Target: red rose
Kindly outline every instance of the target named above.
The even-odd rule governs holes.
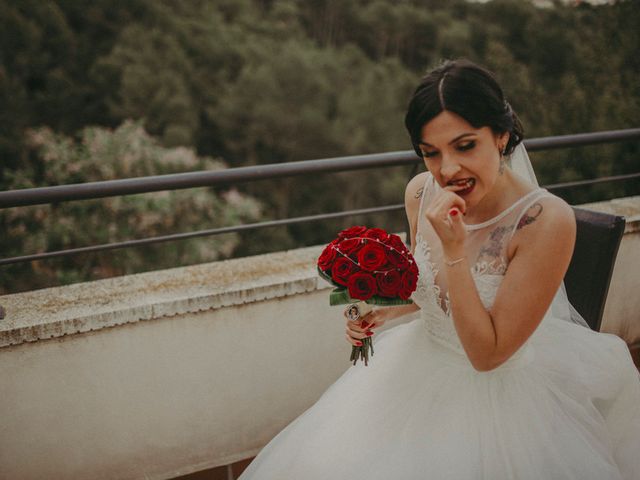
[[[333,244],[329,244],[323,251],[318,259],[317,265],[321,270],[326,271],[330,269],[336,257],[336,251]]]
[[[388,249],[387,256],[391,265],[395,266],[402,270],[406,269],[409,265],[408,254],[399,253],[398,251]]]
[[[402,241],[399,236],[394,234],[390,234],[389,237],[389,241],[387,242],[390,246],[401,252],[405,253],[409,251],[408,250],[405,245]]]
[[[410,299],[412,292],[409,292],[408,290],[401,288],[398,291],[398,297],[403,300],[407,300]]]
[[[376,279],[379,292],[382,296],[394,298],[398,295],[398,291],[401,285],[401,275],[396,269],[392,269],[389,271],[384,273],[380,273],[376,274]]]
[[[352,261],[347,258],[343,257],[338,257],[335,261],[332,268],[331,272],[331,276],[336,283],[346,286],[351,274],[356,271],[357,267],[353,263]]]
[[[362,240],[353,238],[355,239],[346,239],[341,241],[338,245],[339,251],[345,255],[351,254],[350,253],[355,251],[360,248]]]
[[[348,288],[349,294],[352,298],[362,300],[367,300],[377,293],[377,287],[375,278],[371,274],[364,272],[358,272],[351,275],[348,280]]]
[[[370,271],[376,270],[386,264],[387,260],[384,247],[376,242],[367,242],[358,253],[358,261],[362,269]]]
[[[410,268],[410,269],[404,272],[402,276],[401,285],[397,295],[404,300],[408,299],[415,290],[417,285],[417,269]]]
[[[369,228],[362,236],[366,238],[372,238],[377,239],[383,242],[386,242],[389,237],[388,233],[382,229],[378,228]]]
[[[338,236],[338,238],[342,240],[343,239],[357,237],[361,236],[367,229],[367,227],[365,226],[354,226],[340,232]]]
[[[416,263],[413,261],[409,267],[408,270],[410,272],[417,278],[419,274],[419,271]],[[413,260],[413,258],[410,259]]]

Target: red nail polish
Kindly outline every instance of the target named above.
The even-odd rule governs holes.
[[[453,208],[449,211],[449,215],[451,216],[455,216],[458,215],[459,211],[457,209]]]
[[[371,336],[375,333],[371,331],[367,331],[369,332],[366,332],[367,337],[368,336]]]
[[[361,342],[356,342],[357,347],[358,346],[362,346],[364,344]]]

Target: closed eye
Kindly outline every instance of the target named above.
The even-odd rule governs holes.
[[[464,142],[457,144],[456,149],[463,152],[473,149],[476,145],[476,140]],[[437,156],[439,152],[436,150],[431,151],[421,150],[423,158],[431,158]]]
[[[460,151],[465,151],[473,149],[475,147],[476,143],[475,141],[471,141],[467,142],[458,144],[457,149]]]
[[[422,150],[422,156],[425,158],[430,158],[435,156],[439,153],[436,151],[426,151]]]

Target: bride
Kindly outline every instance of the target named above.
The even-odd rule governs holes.
[[[404,120],[416,152],[423,158],[428,171],[412,178],[405,191],[406,212],[410,223],[411,250],[421,272],[412,305],[377,308],[360,323],[347,319],[347,341],[356,345],[366,336],[375,335],[376,353],[369,366],[353,366],[325,392],[319,401],[278,434],[246,469],[240,479],[364,479],[555,479],[640,479],[640,378],[625,343],[617,336],[590,331],[569,304],[561,284],[572,254],[576,231],[572,209],[566,203],[538,186],[522,143],[522,127],[491,73],[467,61],[449,61],[429,73],[417,86]],[[420,318],[376,334],[376,330],[387,321],[419,309]]]

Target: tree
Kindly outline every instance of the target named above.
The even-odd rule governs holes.
[[[203,188],[184,191],[171,191],[47,205],[14,208],[0,211],[0,223],[5,234],[0,239],[0,248],[8,256],[98,244],[256,221],[261,215],[261,205],[256,200],[233,189],[219,192]],[[164,148],[144,131],[140,123],[128,121],[115,130],[91,127],[83,129],[78,141],[45,128],[29,131],[27,140],[33,154],[28,164],[18,171],[8,173],[10,188],[26,188],[45,185],[81,183],[116,178],[124,178],[199,170],[214,170],[226,168],[223,162],[206,157],[198,157],[188,148]],[[162,268],[214,260],[230,256],[238,244],[238,236],[234,234],[216,236],[145,247],[73,256],[62,259],[6,266],[0,285],[5,292],[37,287],[61,282],[78,281],[146,270],[150,267]]]

